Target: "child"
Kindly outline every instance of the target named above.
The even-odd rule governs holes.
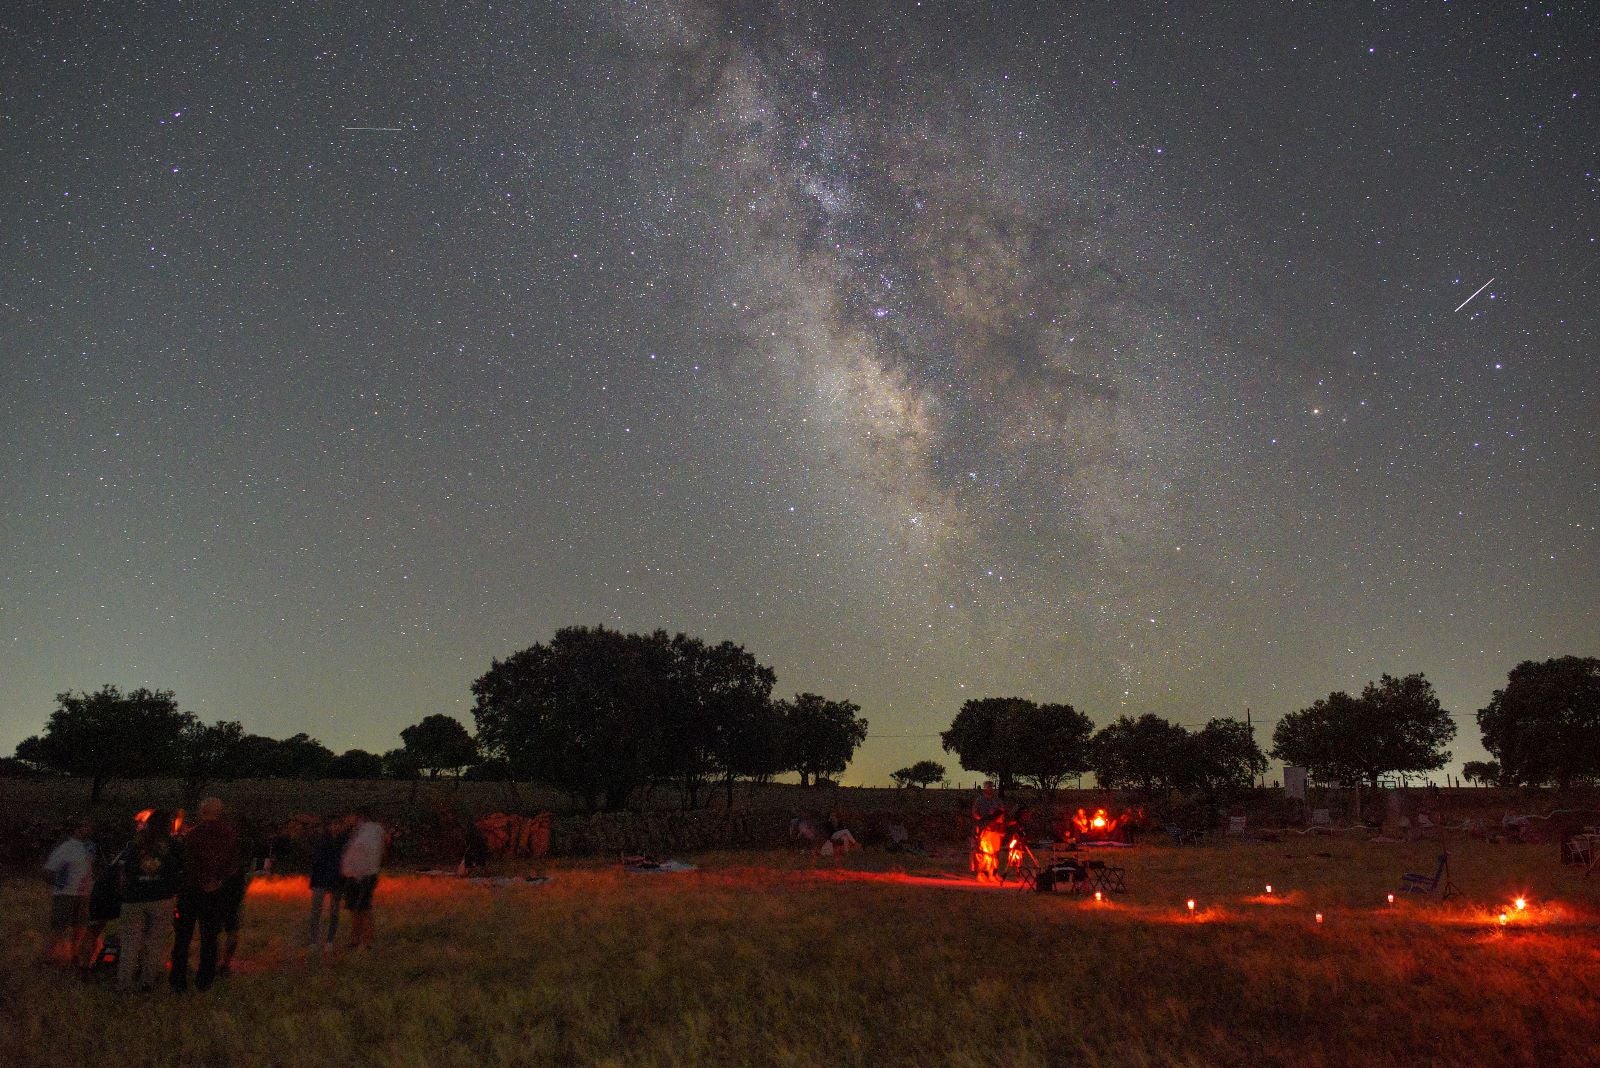
[[[44,864],[52,889],[50,957],[81,970],[87,968],[93,947],[86,939],[89,898],[93,887],[96,848],[92,840],[93,827],[90,821],[80,818],[69,822],[72,829],[68,838],[55,847]]]

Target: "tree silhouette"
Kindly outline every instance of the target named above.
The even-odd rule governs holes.
[[[194,719],[185,727],[182,737],[180,763],[184,781],[184,797],[186,805],[193,806],[211,781],[236,777],[238,748],[244,734],[241,723],[231,721],[219,721],[208,725]]]
[[[430,714],[419,723],[401,730],[401,737],[405,748],[419,769],[427,771],[430,779],[436,778],[441,770],[456,770],[478,761],[478,747],[468,731],[458,720],[444,714]]]
[[[1147,793],[1195,786],[1195,770],[1191,736],[1183,727],[1148,713],[1135,720],[1124,715],[1100,730],[1091,741],[1093,769],[1100,786],[1114,789],[1131,788]]]
[[[662,766],[659,737],[665,674],[664,637],[628,635],[603,627],[570,627],[559,630],[548,644],[537,644],[491,664],[490,670],[472,684],[479,743],[488,756],[506,759],[515,775],[548,783],[577,797],[590,809],[620,809]]]
[[[868,722],[857,715],[861,707],[847,700],[829,700],[813,693],[800,693],[791,701],[779,701],[776,706],[782,726],[785,769],[799,773],[802,785],[842,773],[847,767],[855,751],[867,736]]]
[[[1285,715],[1275,730],[1272,754],[1288,764],[1308,768],[1319,781],[1338,784],[1362,783],[1375,786],[1384,773],[1413,773],[1441,769],[1451,756],[1443,747],[1455,735],[1456,727],[1422,674],[1398,678],[1384,674],[1377,683],[1368,683],[1359,697],[1336,691],[1305,709]]]
[[[924,788],[945,780],[947,771],[944,765],[932,760],[923,760],[891,773],[891,779],[898,786],[903,788],[913,786]]]
[[[327,777],[335,779],[356,780],[376,779],[382,777],[384,772],[382,756],[360,749],[350,749],[334,758],[327,770]]]
[[[1506,785],[1539,785],[1552,782],[1563,788],[1580,779],[1600,778],[1600,659],[1566,656],[1541,662],[1523,661],[1509,673],[1507,685],[1494,693],[1490,703],[1476,714],[1484,746],[1500,764],[1499,782]]]
[[[173,692],[140,688],[125,694],[109,683],[96,692],[66,692],[57,695],[57,706],[36,744],[27,744],[30,757],[50,769],[91,779],[91,801],[99,801],[105,781],[110,778],[143,778],[175,774],[181,766],[185,733],[194,722],[194,716],[179,709]]]
[[[1025,724],[1037,710],[1037,704],[1022,698],[978,698],[965,701],[947,730],[940,734],[943,750],[956,753],[962,768],[994,777],[1002,791],[1011,789],[1017,778],[1024,773],[1024,764],[1028,761]]]

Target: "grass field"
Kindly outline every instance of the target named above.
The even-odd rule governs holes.
[[[308,960],[298,950],[306,896],[303,877],[257,881],[248,897],[242,968],[207,995],[120,995],[37,963],[46,904],[43,885],[15,877],[0,883],[0,1065],[239,1065],[734,1064],[851,1065],[1594,1064],[1600,1044],[1600,879],[1558,867],[1553,848],[1462,843],[1451,848],[1461,899],[1383,901],[1403,870],[1430,870],[1437,846],[1297,838],[1283,843],[1119,850],[1130,891],[1107,902],[971,887],[962,863],[856,854],[833,868],[797,852],[697,856],[698,873],[636,876],[593,863],[549,864],[550,884],[488,888],[421,876],[389,875],[379,890],[375,951]],[[1530,906],[1502,928],[1496,915],[1518,893]]]

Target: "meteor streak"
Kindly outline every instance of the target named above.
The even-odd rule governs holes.
[[[1458,312],[1463,308],[1492,283],[1495,279],[1492,277],[1475,291],[1453,311]]]
[[[371,132],[404,132],[404,128],[394,127],[347,127],[341,128],[346,131]]]

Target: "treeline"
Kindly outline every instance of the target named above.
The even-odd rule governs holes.
[[[462,769],[479,762],[478,748],[463,725],[449,716],[433,715],[402,732],[402,745],[381,754],[353,748],[338,754],[304,732],[280,739],[246,732],[237,721],[205,722],[179,707],[174,691],[140,688],[127,693],[110,684],[97,691],[61,693],[43,732],[18,744],[13,758],[0,761],[0,772],[12,774],[68,774],[91,779],[91,800],[99,800],[105,782],[112,779],[177,778],[184,781],[187,794],[196,795],[211,782],[244,779],[408,779]]]
[[[689,809],[741,780],[761,782],[792,772],[805,784],[842,774],[868,733],[858,705],[809,693],[774,699],[775,672],[732,641],[713,645],[685,635],[623,633],[603,627],[572,627],[492,665],[471,687],[476,734],[452,717],[437,713],[400,732],[401,745],[381,754],[354,749],[337,754],[304,733],[281,739],[246,733],[237,721],[204,722],[179,708],[172,690],[63,692],[42,733],[24,740],[0,773],[62,773],[91,778],[94,800],[108,778],[179,777],[195,795],[210,781],[247,778],[411,778],[449,774],[542,783],[563,790],[591,810],[614,810],[647,803],[653,791],[669,786]],[[1120,718],[1100,728],[1070,705],[993,696],[965,702],[940,740],[965,769],[993,777],[1006,789],[1023,782],[1047,791],[1089,772],[1105,788],[1195,791],[1212,798],[1246,789],[1266,769],[1268,756],[1309,770],[1312,780],[1325,785],[1376,784],[1384,777],[1419,775],[1444,768],[1457,727],[1423,674],[1369,682],[1358,695],[1339,690],[1280,719],[1264,752],[1244,721],[1215,717],[1196,731],[1153,715]],[[1492,761],[1466,764],[1467,777],[1503,785],[1572,785],[1600,781],[1600,659],[1569,657],[1519,664],[1476,719]],[[925,759],[892,773],[896,784],[925,786],[945,780],[944,765]]]
[[[1003,791],[1022,783],[1051,793],[1065,780],[1093,772],[1100,786],[1112,789],[1134,789],[1148,793],[1191,789],[1214,799],[1249,789],[1268,762],[1243,720],[1213,719],[1197,732],[1148,713],[1137,718],[1121,717],[1097,731],[1089,717],[1068,704],[1039,703],[1015,697],[974,699],[965,703],[941,738],[945,751],[956,753],[963,768],[993,777]]]
[[[1020,698],[986,698],[967,701],[941,738],[944,749],[957,755],[963,768],[992,776],[1004,789],[1020,782],[1049,791],[1065,780],[1092,772],[1100,786],[1144,791],[1189,790],[1212,796],[1244,789],[1267,768],[1267,755],[1308,770],[1311,781],[1325,785],[1377,785],[1384,777],[1420,775],[1442,769],[1452,756],[1447,747],[1458,727],[1423,674],[1384,676],[1354,694],[1338,690],[1278,721],[1269,751],[1262,751],[1244,721],[1217,717],[1195,732],[1151,714],[1120,718],[1096,731],[1090,718],[1066,704],[1040,704]],[[1488,784],[1563,787],[1600,781],[1600,659],[1569,656],[1519,664],[1476,717],[1484,747],[1496,759],[1464,765],[1465,777]],[[943,765],[923,760],[893,774],[900,785],[929,785],[944,779]]]
[[[773,699],[775,673],[735,643],[712,644],[681,634],[625,634],[605,628],[573,627],[493,665],[472,687],[476,736],[452,716],[433,714],[400,732],[401,746],[380,754],[354,748],[337,754],[304,732],[283,740],[247,733],[237,721],[205,722],[179,707],[174,691],[139,689],[126,693],[109,684],[97,691],[61,693],[43,731],[19,744],[14,757],[0,761],[0,773],[67,774],[91,779],[91,800],[98,800],[107,779],[180,778],[192,797],[213,781],[261,778],[411,779],[448,773],[472,778],[534,781],[562,789],[593,811],[642,804],[657,787],[673,786],[689,809],[709,800],[711,787],[731,788],[738,779],[765,781],[792,771],[805,785],[843,772],[867,734],[867,725],[855,703],[802,692],[790,699]]]

